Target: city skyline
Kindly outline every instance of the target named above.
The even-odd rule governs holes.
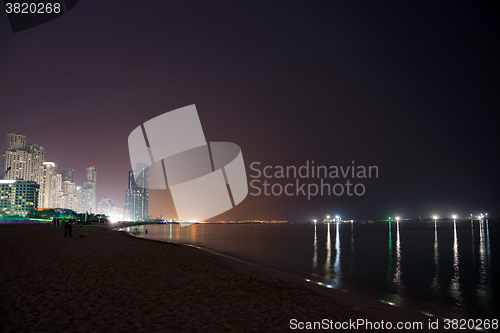
[[[159,218],[162,214],[149,215],[149,195],[148,184],[149,178],[147,166],[136,164],[136,171],[132,170],[128,171],[128,187],[125,193],[125,205],[116,205],[115,200],[103,195],[99,201],[96,188],[97,174],[96,166],[86,167],[85,180],[82,187],[73,182],[75,170],[69,167],[58,173],[56,163],[43,160],[45,148],[36,144],[31,144],[26,148],[26,136],[19,132],[7,133],[6,144],[6,152],[0,156],[0,163],[5,171],[4,180],[18,180],[21,188],[29,187],[31,182],[37,184],[38,208],[60,208],[73,210],[78,213],[84,213],[105,214],[114,221]],[[307,176],[320,177],[321,171],[326,178],[327,170],[326,166],[314,166],[314,160],[310,166],[307,160],[305,166],[285,168],[281,166],[277,166],[278,173],[284,174],[285,170],[288,178],[288,172],[301,175],[300,168],[305,168]],[[443,213],[450,217],[445,217],[442,212],[422,212],[423,219],[447,219],[488,218],[488,213],[475,212],[471,214],[465,213],[459,215],[448,212]],[[303,221],[316,223],[321,213],[312,213],[310,219]],[[408,216],[404,217],[394,216],[392,220],[416,219],[417,216]],[[137,184],[134,178],[134,172],[141,174]],[[21,209],[14,209],[26,215],[26,205]],[[176,220],[175,217],[163,217],[167,220]],[[20,164],[13,156],[26,162]],[[329,221],[331,215],[326,215],[325,221]],[[3,188],[12,183],[2,183]],[[39,164],[28,162],[36,159]],[[263,172],[250,166],[253,171]],[[40,181],[46,178],[51,179],[46,182]],[[334,220],[340,220],[338,214]],[[24,174],[28,179],[21,179]],[[330,165],[330,169],[338,167]],[[423,220],[419,214],[418,219]],[[32,186],[30,191],[35,191]],[[48,185],[51,189],[45,189]],[[3,209],[9,206],[3,205]],[[354,178],[354,167],[352,174]],[[390,215],[387,220],[391,220]]]
[[[22,208],[12,210],[23,216],[27,215],[29,209],[40,208],[56,208],[69,209],[79,213],[105,214],[114,220],[132,220],[149,218],[148,207],[149,191],[142,187],[143,183],[147,184],[147,171],[139,180],[138,186],[131,175],[133,171],[129,172],[128,188],[126,192],[125,204],[120,207],[116,207],[114,199],[104,196],[98,199],[97,184],[97,171],[95,166],[85,168],[85,180],[81,186],[74,182],[75,170],[70,167],[58,170],[57,163],[44,160],[44,147],[34,144],[26,146],[27,136],[19,132],[12,132],[6,134],[6,150],[0,157],[0,165],[4,173],[2,180],[16,182],[2,182],[2,192],[4,186],[7,193],[8,200],[2,203],[2,209],[8,211],[8,215],[16,215],[11,211],[10,200],[15,191],[16,186],[24,190],[27,186],[33,193],[35,189],[31,184],[37,184],[36,191],[36,205],[33,200],[29,201],[30,206],[23,205]],[[10,187],[15,190],[10,194]],[[16,208],[18,203],[16,198]]]
[[[87,212],[98,214],[96,183],[97,179],[97,171],[94,166],[86,168],[86,179],[82,186],[78,186],[74,181],[74,169],[67,167],[59,172],[56,162],[45,161],[45,148],[37,144],[26,145],[26,135],[19,132],[11,132],[6,134],[6,150],[0,157],[0,164],[2,171],[3,186],[24,188],[31,183],[37,184],[36,192],[36,203],[32,201],[33,193],[30,198],[31,207],[23,205],[23,209],[18,209],[17,197],[15,198],[16,204],[14,210],[26,215],[26,208],[55,208],[69,209],[79,213]],[[2,202],[2,210],[12,210],[7,202]],[[10,201],[10,194],[6,197]]]

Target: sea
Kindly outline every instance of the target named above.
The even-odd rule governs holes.
[[[412,308],[424,312],[448,318],[500,319],[500,229],[499,220],[449,221],[440,220],[424,222],[402,221],[366,223],[354,222],[275,224],[194,224],[182,227],[176,224],[138,226],[139,233],[132,227],[123,229],[138,237],[181,244],[189,244],[257,265],[277,270],[328,288],[333,288],[375,299],[394,305]]]

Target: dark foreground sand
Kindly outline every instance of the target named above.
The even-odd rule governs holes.
[[[290,320],[294,318],[300,321],[320,321],[325,318],[338,321],[360,318],[374,321],[382,319],[428,321],[423,315],[394,307],[378,307],[370,301],[362,302],[356,298],[334,290],[343,303],[329,296],[320,294],[299,284],[289,282],[255,271],[188,247],[133,238],[127,234],[98,227],[74,228],[73,239],[63,239],[63,228],[50,226],[13,227],[1,226],[0,231],[0,332],[245,332],[271,332],[290,331]],[[82,238],[77,235],[85,229],[87,235]],[[357,303],[361,311],[352,310]]]

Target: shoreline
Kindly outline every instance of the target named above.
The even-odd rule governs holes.
[[[138,331],[151,332],[163,331],[224,332],[256,331],[289,332],[292,318],[301,322],[318,322],[326,319],[336,322],[361,319],[373,322],[382,320],[403,321],[421,321],[426,325],[429,317],[414,311],[382,304],[374,304],[367,300],[336,290],[326,289],[331,295],[324,295],[325,288],[318,286],[310,288],[297,281],[230,260],[193,247],[139,238],[98,226],[74,227],[72,239],[63,238],[63,228],[52,226],[28,227],[16,226],[0,226],[0,278],[5,286],[0,293],[0,327],[2,332],[32,331],[73,332],[99,331],[108,332]],[[88,232],[84,237],[77,237],[80,232]],[[358,329],[350,331],[362,332],[370,329]]]
[[[360,308],[370,314],[376,316],[382,316],[384,320],[388,320],[392,321],[399,320],[427,320],[430,318],[437,318],[442,319],[446,318],[442,314],[432,313],[407,306],[403,306],[380,300],[370,296],[345,290],[324,287],[322,283],[304,278],[289,272],[266,266],[256,263],[208,248],[193,244],[181,243],[138,237],[125,230],[115,230],[124,233],[133,238],[138,239],[170,244],[180,246],[184,246],[193,251],[199,251],[225,261],[229,264],[248,269],[292,283],[301,285],[320,294],[341,302],[353,308]],[[438,309],[443,312],[447,309]],[[395,315],[392,313],[396,311]]]

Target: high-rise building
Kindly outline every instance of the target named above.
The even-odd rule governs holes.
[[[11,168],[5,175],[4,179],[9,180],[29,180],[31,172],[31,160],[27,151],[23,150],[7,150],[4,155],[4,166],[2,172],[6,169]]]
[[[38,208],[38,204],[39,186],[36,182],[27,180],[0,180],[0,216],[26,216],[31,211]]]
[[[62,178],[63,178],[61,174],[56,173],[54,176],[54,185],[52,193],[52,200],[50,206],[52,208],[66,208],[66,199],[64,195],[63,186],[63,182]]]
[[[66,166],[64,173],[64,181],[68,181],[74,183],[74,169],[67,167]]]
[[[45,160],[44,151],[44,147],[41,146],[37,144],[32,144],[27,147],[28,154],[30,154],[29,158],[31,159],[31,163],[30,170],[29,180],[35,181],[38,179],[38,175],[39,167],[43,165],[43,163]]]
[[[53,206],[54,202],[54,194],[56,190],[56,183],[57,165],[52,162],[43,162],[42,166],[39,167],[37,183],[40,185],[40,192],[38,204],[38,208],[57,208]]]
[[[14,132],[16,133],[9,133],[7,134],[6,145],[7,150],[25,150],[26,140],[26,136],[18,132]]]
[[[76,197],[76,188],[75,183],[68,181],[64,181],[63,184],[64,201],[65,205],[62,208],[70,209],[74,211],[78,211],[78,207]]]
[[[126,190],[125,207],[125,211],[126,219],[131,220],[148,219],[148,204],[149,200],[148,179],[148,169],[143,167],[141,175],[137,178],[137,183],[134,178],[134,171],[129,171],[128,184],[128,189]]]
[[[38,177],[38,171],[44,160],[44,148],[36,144],[32,144],[26,148],[26,137],[20,133],[16,132],[17,133],[8,133],[6,141],[6,150],[1,159],[1,169],[0,173],[1,173],[9,168],[11,168],[3,178],[7,180],[31,180],[36,181]]]
[[[75,197],[74,210],[77,212],[82,213],[85,211],[81,208],[83,207],[82,200],[82,187],[80,186],[75,186]]]
[[[104,214],[108,216],[110,216],[114,209],[115,203],[114,205],[114,201],[111,198],[107,197],[103,197],[99,204],[99,210],[100,214]]]
[[[80,206],[80,211],[92,213],[97,214],[97,200],[96,186],[97,172],[95,167],[90,167],[86,169],[86,180],[83,187],[81,197],[82,195]]]
[[[95,168],[94,166],[86,169],[86,181],[89,181],[96,182],[96,173],[97,173]]]

